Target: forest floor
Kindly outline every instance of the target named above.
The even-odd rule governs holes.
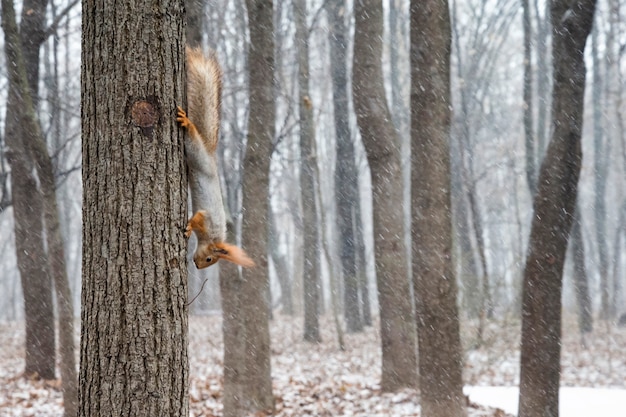
[[[420,416],[419,391],[407,389],[396,393],[380,393],[380,342],[378,332],[371,326],[361,333],[345,336],[346,350],[340,352],[330,318],[323,318],[322,344],[312,345],[302,341],[302,320],[276,314],[271,326],[273,391],[276,401],[276,416]],[[562,387],[626,388],[626,357],[621,350],[626,344],[626,330],[597,321],[595,332],[588,336],[583,347],[575,322],[565,319],[562,358]],[[0,323],[0,333],[3,339],[0,345],[0,417],[33,416],[62,416],[62,398],[58,381],[32,381],[19,377],[24,365],[23,345],[24,339],[23,323]],[[221,317],[217,315],[190,318],[190,416],[222,416],[222,344]],[[484,341],[480,348],[466,348],[464,376],[467,392],[477,386],[508,387],[517,385],[519,374],[519,322],[502,320],[489,323],[484,333]],[[467,401],[468,417],[489,416],[508,416],[503,410],[475,404],[473,399]],[[462,327],[464,346],[476,346],[475,327],[466,323]]]

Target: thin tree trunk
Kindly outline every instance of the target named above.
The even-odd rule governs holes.
[[[331,0],[326,3],[326,9],[329,17],[331,61],[331,69],[333,84],[333,100],[336,146],[335,190],[337,213],[338,233],[341,245],[341,260],[344,284],[344,309],[347,332],[359,332],[363,330],[363,323],[359,308],[358,291],[358,279],[356,274],[355,255],[355,243],[352,218],[353,214],[352,208],[355,203],[357,196],[356,190],[358,185],[354,148],[349,126],[347,68],[346,53],[347,47],[345,15],[345,0]]]
[[[470,317],[479,319],[477,335],[477,344],[481,345],[485,318],[484,310],[485,302],[484,290],[485,277],[480,275],[475,253],[472,242],[472,223],[476,222],[477,208],[472,203],[475,186],[469,181],[474,181],[473,158],[470,140],[470,119],[468,97],[472,94],[467,83],[463,83],[459,88],[460,100],[459,118],[457,136],[459,140],[451,140],[450,147],[451,167],[458,167],[451,172],[451,200],[453,214],[458,238],[458,249],[460,260],[461,282],[463,283],[464,305],[467,309]],[[456,2],[452,3],[452,34],[454,38],[454,43],[460,47],[460,37],[456,22]],[[459,52],[456,57],[457,71],[461,78],[465,78],[463,55]],[[474,231],[475,238],[483,232]],[[471,71],[474,64],[469,66]],[[481,260],[485,257],[479,256]]]
[[[460,417],[466,414],[462,377],[462,361],[456,279],[452,262],[452,227],[450,201],[450,130],[451,116],[450,73],[451,29],[448,2],[444,0],[411,1],[411,119],[412,159],[413,274],[419,345],[419,365],[422,417],[442,416]]]
[[[404,236],[407,253],[406,257],[409,274],[411,274],[411,229],[410,186],[411,167],[410,160],[410,141],[409,112],[406,100],[408,95],[407,90],[404,86],[409,77],[404,78],[404,71],[408,69],[408,53],[405,42],[408,37],[408,19],[407,15],[408,7],[405,1],[397,0],[390,0],[389,5],[389,48],[391,95],[391,113],[394,124],[401,140],[402,172],[404,192]]]
[[[360,198],[358,198],[354,208],[354,222],[353,226],[355,239],[355,255],[356,271],[359,284],[359,291],[363,323],[366,326],[372,326],[372,318],[370,302],[370,293],[367,272],[366,252],[364,239],[363,226],[363,220],[361,210]]]
[[[531,196],[535,195],[536,189],[536,157],[535,142],[533,126],[533,116],[532,81],[532,51],[531,46],[532,30],[530,12],[530,4],[529,0],[522,0],[523,12],[524,48],[524,60],[523,65],[524,69],[523,86],[523,120],[525,140],[526,162],[526,177]]]
[[[622,151],[626,145],[626,141],[624,137],[624,130],[622,112],[622,92],[620,88],[615,89],[616,85],[622,86],[621,60],[624,49],[617,40],[621,28],[620,5],[620,0],[609,0],[609,32],[607,38],[607,53],[605,58],[607,65],[607,78],[605,82],[606,97],[611,99],[607,107],[614,110],[607,115],[613,117],[607,121],[609,125],[615,126],[605,147],[604,152],[605,161],[608,161],[613,153],[613,143],[622,143]],[[618,274],[620,258],[620,233],[626,213],[624,212],[625,208],[623,204],[618,212],[618,221],[614,241],[612,256],[606,255],[610,259],[607,271],[612,263],[612,281],[611,298],[609,302],[610,310],[610,317],[615,318],[620,310],[618,303],[622,300],[621,294],[622,282]],[[605,176],[605,183],[609,177]],[[604,168],[608,172],[608,166]]]
[[[182,0],[147,2],[136,0],[114,4],[97,0],[82,0],[82,55],[83,211],[83,271],[80,385],[79,392],[79,416],[185,416],[189,414],[188,393],[188,347],[186,242],[183,233],[187,218],[187,183],[182,130],[175,122],[175,106],[184,104],[184,6]]]
[[[581,338],[584,344],[584,335],[593,330],[593,324],[592,307],[588,279],[585,266],[585,253],[584,242],[582,234],[581,218],[579,205],[577,204],[574,221],[572,226],[571,247],[571,255],[573,259],[574,269],[574,285],[578,310],[578,321]]]
[[[44,224],[42,214],[44,210],[44,199],[38,184],[38,179],[33,171],[35,167],[29,147],[39,128],[31,92],[37,92],[31,89],[38,79],[38,72],[28,71],[22,52],[36,48],[38,54],[40,42],[31,37],[25,45],[20,39],[12,0],[2,0],[2,25],[5,36],[5,47],[6,61],[15,64],[8,66],[9,88],[5,131],[6,143],[9,149],[6,153],[11,170],[11,185],[15,226],[16,254],[23,288],[26,326],[25,375],[49,379],[55,379],[55,348],[54,317],[52,295],[52,282],[48,273],[46,252],[43,237]],[[34,11],[29,15],[25,12],[22,18],[22,36],[40,31],[43,24],[41,7],[37,8],[29,3],[25,3],[23,7],[32,6]],[[26,57],[32,57],[33,53],[28,53]]]
[[[606,145],[607,141],[603,125],[604,124],[602,94],[603,78],[598,44],[599,30],[596,24],[592,30],[591,39],[591,52],[593,64],[592,95],[594,166],[594,216],[595,234],[598,257],[597,263],[600,280],[600,293],[601,305],[600,316],[604,319],[610,319],[610,277],[608,269],[608,263],[606,237],[606,204],[605,200],[608,163],[606,152]]]
[[[406,255],[404,236],[403,184],[402,179],[400,144],[386,101],[382,65],[383,6],[381,0],[363,0],[355,4],[355,34],[352,95],[358,124],[370,167],[372,184],[375,260],[380,316],[382,355],[382,373],[381,390],[394,391],[404,387],[415,387],[417,383],[417,368],[415,323],[407,318],[413,317],[413,313]]]
[[[581,143],[585,81],[584,49],[586,40],[592,26],[596,0],[578,0],[572,4],[569,0],[552,0],[551,17],[553,28],[553,89],[552,114],[554,131],[539,173],[537,193],[534,199],[534,211],[525,266],[522,311],[521,373],[520,378],[519,417],[559,416],[559,397],[562,275],[567,243],[574,216],[582,156]]]
[[[224,351],[223,413],[225,417],[238,417],[246,413],[244,408],[246,363],[244,323],[241,302],[243,280],[238,267],[231,263],[220,263],[219,280],[221,296]],[[244,144],[243,122],[239,122],[247,114],[247,110],[242,109],[236,104],[244,99],[244,94],[235,91],[228,76],[225,76],[225,91],[232,91],[223,95],[222,112],[227,118],[223,124],[223,136],[234,138],[232,142],[224,141],[220,150],[222,177],[225,181],[225,194],[229,215],[227,242],[237,242],[237,228],[240,224],[241,202],[241,161]],[[235,26],[238,33],[245,33],[247,24],[244,0],[236,3]],[[232,71],[240,62],[233,62],[234,57],[227,55],[222,63],[225,75]]]
[[[240,399],[248,412],[271,412],[274,407],[271,379],[269,322],[270,304],[267,298],[269,291],[267,217],[271,215],[269,208],[269,173],[272,144],[275,132],[274,77],[273,2],[264,0],[246,0],[250,37],[248,57],[250,102],[247,149],[244,157],[242,243],[258,267],[243,270],[243,288],[240,294],[245,333],[244,337],[246,361],[245,376],[245,397]]]
[[[68,417],[76,417],[78,410],[78,380],[75,355],[74,326],[74,309],[72,293],[67,270],[65,250],[61,227],[61,214],[57,201],[57,187],[53,164],[45,140],[37,123],[30,127],[26,127],[28,131],[37,132],[29,143],[33,157],[37,163],[37,168],[44,199],[44,210],[43,214],[48,255],[49,270],[54,283],[57,299],[57,311],[59,334],[60,372],[63,391],[64,415]],[[54,36],[52,49],[54,62],[53,73],[51,77],[52,83],[52,96],[50,100],[53,131],[53,142],[56,149],[60,144],[61,135],[59,94],[58,87],[57,37]],[[57,19],[55,7],[52,3],[52,18]],[[45,2],[40,13],[45,14]],[[21,94],[29,94],[25,91]]]
[[[294,10],[296,25],[296,36],[298,51],[298,60],[299,70],[298,74],[299,96],[300,138],[301,162],[302,166],[301,175],[301,192],[303,211],[304,233],[304,250],[301,258],[304,263],[304,305],[305,315],[304,328],[304,340],[311,342],[321,342],[319,327],[320,269],[319,235],[318,230],[315,191],[315,168],[317,161],[314,151],[315,129],[313,117],[313,106],[309,91],[309,31],[306,22],[307,13],[306,0],[295,0],[294,5]]]
[[[26,146],[35,161],[41,189],[43,194],[43,215],[48,257],[47,256],[49,272],[52,276],[56,292],[59,327],[60,372],[63,386],[64,414],[69,417],[77,415],[78,387],[75,354],[74,331],[74,309],[65,260],[65,249],[61,233],[59,209],[57,204],[56,185],[53,165],[37,119],[29,118],[22,129],[30,133],[27,138]],[[19,93],[23,96],[29,95],[29,91],[25,90]],[[29,101],[25,99],[22,109],[29,105]],[[27,112],[35,114],[35,108],[29,108]]]
[[[540,165],[546,149],[547,137],[549,133],[549,120],[550,116],[549,111],[551,99],[550,94],[550,69],[551,59],[549,45],[550,31],[551,27],[549,13],[550,1],[545,1],[545,16],[542,18],[539,13],[539,5],[538,0],[534,0],[534,7],[536,15],[537,27],[537,60],[537,120],[536,147],[536,157],[537,165]]]
[[[222,325],[224,349],[223,366],[224,379],[223,388],[223,409],[224,417],[238,417],[245,414],[244,401],[246,397],[245,380],[245,333],[242,312],[241,298],[239,294],[243,291],[243,282],[238,266],[229,262],[222,262],[220,266],[220,274],[219,279],[222,302]],[[236,242],[236,235],[233,224],[231,221],[228,226],[228,242]]]
[[[470,214],[474,227],[477,249],[479,257],[481,269],[480,281],[481,287],[478,338],[478,344],[482,343],[483,334],[486,318],[492,318],[493,312],[493,303],[491,293],[491,288],[488,268],[486,256],[486,249],[483,234],[484,233],[482,221],[476,199],[477,190],[475,181],[468,185],[467,196],[469,204]],[[472,179],[476,178],[474,174],[473,165],[473,156],[470,152],[468,166],[469,164],[469,178]]]
[[[321,232],[320,239],[320,250],[324,255],[328,264],[329,276],[329,281],[331,304],[331,310],[337,338],[338,346],[341,351],[345,350],[344,332],[341,326],[340,315],[339,296],[339,284],[337,280],[338,273],[335,260],[330,247],[335,240],[332,231],[328,227],[327,212],[324,208],[323,198],[321,183],[321,176],[319,164],[314,165],[316,183],[315,181],[316,191],[316,204],[320,208],[319,212],[320,218],[320,228]],[[315,147],[314,152],[318,156],[317,146],[316,142],[312,142]]]
[[[52,163],[43,138],[40,133],[34,138],[32,151],[37,161],[41,186],[44,196],[44,215],[49,266],[56,290],[59,327],[60,361],[60,370],[63,387],[64,410],[65,416],[76,416],[78,408],[78,383],[75,356],[74,327],[74,309],[65,260],[65,250],[60,228],[59,213],[56,197],[56,187]]]
[[[270,250],[276,276],[280,286],[281,292],[281,303],[283,307],[283,313],[289,315],[294,315],[293,288],[286,257],[280,250],[279,237],[280,237],[277,222],[277,213],[272,213],[269,217],[269,228],[268,232],[269,250]]]

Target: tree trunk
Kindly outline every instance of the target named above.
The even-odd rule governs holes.
[[[11,185],[15,226],[16,256],[22,282],[24,298],[26,328],[25,359],[25,375],[49,379],[55,379],[55,343],[54,316],[52,296],[52,282],[48,273],[43,231],[44,227],[42,214],[44,209],[43,195],[38,186],[39,180],[34,172],[35,165],[29,150],[29,144],[37,133],[33,126],[38,129],[35,110],[29,85],[29,75],[33,77],[34,72],[27,73],[27,68],[22,52],[34,47],[29,40],[28,47],[24,47],[20,39],[12,0],[2,0],[2,26],[4,31],[6,60],[15,64],[8,66],[9,89],[5,133],[8,150],[6,154],[11,170]],[[23,34],[29,33],[36,26],[32,21],[33,17],[22,17]],[[39,52],[39,42],[35,47]]]
[[[532,64],[531,60],[532,52],[531,42],[532,34],[532,28],[530,14],[530,5],[529,0],[522,0],[523,12],[524,50],[524,60],[523,65],[524,69],[523,86],[523,121],[525,141],[526,177],[531,197],[536,193],[536,153],[535,146],[536,142],[534,137],[533,122],[532,76]]]
[[[245,386],[245,409],[250,412],[271,411],[274,406],[271,381],[269,323],[270,303],[268,298],[269,290],[267,223],[269,212],[269,168],[275,129],[274,82],[273,2],[258,0],[246,0],[250,35],[248,63],[249,73],[250,107],[247,148],[244,161],[243,186],[243,207],[242,242],[251,258],[256,262],[257,267],[244,269],[242,290],[240,294],[245,333],[244,337],[246,361]]]
[[[355,3],[355,36],[353,70],[353,99],[358,123],[370,166],[372,180],[375,259],[380,312],[382,355],[382,375],[381,390],[394,391],[404,387],[415,387],[417,382],[416,338],[411,299],[404,237],[403,187],[401,165],[400,145],[386,101],[383,80],[382,59],[383,9],[381,0],[368,0]]]
[[[358,332],[364,329],[359,307],[358,290],[358,278],[356,274],[355,253],[355,242],[353,226],[353,209],[357,196],[356,190],[358,186],[354,147],[350,133],[348,105],[347,70],[346,52],[347,48],[344,0],[329,0],[326,5],[329,21],[329,38],[331,54],[331,72],[333,87],[333,102],[336,146],[335,193],[337,212],[338,232],[341,248],[341,260],[344,283],[344,309],[347,332]]]
[[[532,222],[524,276],[522,310],[522,332],[519,417],[558,416],[560,363],[562,275],[567,243],[574,215],[582,155],[581,147],[585,78],[584,47],[592,25],[596,0],[579,0],[573,3],[567,0],[553,0],[551,6],[551,18],[553,26],[553,99],[552,104],[553,134],[539,173],[537,193],[534,199],[534,214]]]
[[[330,245],[333,240],[332,235],[327,226],[327,221],[326,212],[323,208],[322,196],[320,181],[321,177],[319,167],[317,164],[315,167],[315,175],[317,179],[316,185],[317,197],[317,205],[322,208],[319,213],[321,221],[321,248],[328,263],[329,273],[329,282],[331,303],[331,307],[337,338],[338,346],[341,351],[345,351],[344,333],[339,318],[339,303],[338,296],[339,290],[337,280],[336,264],[331,253]]]
[[[281,301],[283,314],[292,315],[295,313],[293,298],[293,286],[286,255],[281,253],[280,240],[280,235],[277,223],[277,213],[271,213],[268,220],[268,235],[269,249],[277,279],[279,283],[281,291]]]
[[[598,39],[601,33],[595,24],[592,30],[591,39],[591,53],[593,65],[592,90],[592,98],[594,165],[594,216],[595,234],[598,257],[597,262],[598,274],[600,278],[600,297],[601,301],[600,316],[605,320],[610,318],[610,300],[611,294],[606,239],[606,205],[605,201],[608,161],[606,145],[607,141],[603,125],[605,120],[603,116],[603,99],[602,95],[603,81],[602,70],[600,62]]]
[[[551,82],[549,69],[551,64],[551,57],[548,45],[551,29],[549,14],[549,1],[544,2],[544,18],[540,16],[538,0],[534,0],[534,5],[537,22],[537,38],[536,42],[537,46],[537,91],[537,122],[536,145],[536,157],[537,165],[540,165],[545,152],[547,137],[549,133],[549,113],[548,109],[551,103],[550,90]]]
[[[294,5],[294,11],[296,26],[296,38],[298,50],[298,60],[299,70],[298,75],[299,97],[300,137],[301,162],[302,166],[301,175],[301,185],[304,231],[304,250],[301,258],[304,263],[304,340],[311,342],[321,342],[321,337],[319,331],[320,266],[319,239],[315,190],[315,167],[317,163],[315,151],[315,131],[312,100],[309,94],[309,31],[306,22],[307,11],[306,0],[295,0]]]
[[[572,226],[571,247],[571,254],[574,266],[574,285],[578,310],[578,320],[581,337],[593,330],[593,326],[592,305],[589,290],[589,285],[585,265],[585,252],[581,222],[580,209],[577,203],[574,221]]]
[[[223,407],[224,417],[238,417],[245,414],[242,399],[246,398],[245,383],[245,336],[240,295],[243,287],[243,282],[238,266],[229,262],[222,262],[220,266],[220,275],[219,279],[222,301],[222,323],[224,350],[224,362]],[[236,242],[236,236],[232,222],[228,228],[228,242]]]
[[[175,122],[176,105],[184,105],[184,2],[163,0],[149,3],[136,0],[113,5],[107,2],[84,0],[82,4],[83,33],[82,47],[83,217],[83,271],[81,349],[79,412],[80,416],[184,416],[188,414],[187,291],[186,245],[183,233],[187,218],[187,184],[184,157],[183,132]]]
[[[57,305],[59,325],[60,363],[60,371],[63,385],[64,415],[74,417],[77,413],[78,394],[74,336],[74,309],[66,266],[64,244],[61,233],[59,210],[57,202],[55,174],[51,158],[37,118],[28,118],[21,126],[24,132],[25,144],[36,165],[40,186],[43,196],[43,215],[47,248],[47,260],[49,272],[53,279],[57,297]],[[19,107],[32,114],[36,113],[31,101],[23,99],[23,104]],[[27,87],[23,84],[20,88],[20,94],[24,97],[30,95]]]
[[[52,277],[57,297],[57,312],[59,332],[60,371],[63,391],[64,416],[76,416],[78,408],[78,381],[76,367],[74,333],[74,314],[73,301],[70,288],[66,265],[64,244],[61,232],[59,208],[57,202],[57,187],[53,164],[37,118],[29,118],[21,127],[24,132],[25,144],[36,165],[40,186],[43,196],[43,208],[42,213],[44,222],[47,251],[47,261],[49,273]],[[22,35],[34,39],[38,39],[39,43],[34,42],[24,43],[29,51],[27,55],[32,61],[23,63],[28,67],[39,68],[39,55],[40,43],[44,41],[43,37],[46,1],[39,1],[30,9],[23,13],[23,21],[26,26],[22,28]],[[37,85],[31,85],[32,95],[26,85],[21,85],[19,94],[23,96],[35,96]],[[24,100],[23,105],[19,107],[29,113],[36,114],[36,110],[31,101]],[[31,75],[38,80],[38,70]],[[40,15],[44,17],[32,19],[31,15]],[[30,7],[29,3],[24,6]]]
[[[370,302],[370,296],[369,283],[367,275],[367,264],[363,228],[363,219],[361,211],[361,207],[360,196],[358,196],[354,208],[353,226],[355,241],[355,256],[356,272],[359,285],[359,293],[362,313],[363,325],[368,326],[372,326],[372,316]],[[357,195],[361,194],[357,192]]]
[[[403,184],[404,226],[404,239],[406,252],[407,271],[411,277],[411,219],[410,196],[410,177],[411,173],[410,154],[410,135],[408,99],[409,94],[405,86],[408,81],[409,62],[408,43],[408,3],[401,0],[390,0],[388,9],[389,45],[390,97],[390,112],[400,141],[401,157],[401,164]],[[362,234],[356,239],[360,247],[363,243]],[[364,323],[368,324],[367,310],[364,309]],[[364,255],[362,259],[365,259],[364,248],[358,252]],[[371,318],[368,323],[371,325]]]
[[[458,417],[466,415],[462,378],[462,355],[460,339],[458,310],[456,302],[457,287],[452,260],[452,228],[450,202],[450,124],[451,120],[450,73],[451,32],[448,2],[439,0],[411,1],[411,119],[412,155],[413,279],[416,298],[421,399],[421,410],[424,417],[439,416]]]

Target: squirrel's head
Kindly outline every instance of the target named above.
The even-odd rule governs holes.
[[[199,245],[194,255],[194,263],[199,270],[210,266],[216,263],[220,260],[225,260],[234,263],[243,267],[253,267],[255,264],[242,249],[234,245],[222,242],[218,243],[210,243]]]

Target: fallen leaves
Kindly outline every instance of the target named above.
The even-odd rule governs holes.
[[[280,417],[301,416],[383,416],[420,417],[419,390],[407,389],[392,393],[383,393],[380,389],[380,342],[377,329],[369,327],[362,333],[345,335],[346,351],[339,350],[330,318],[324,318],[321,326],[323,343],[311,344],[302,341],[301,319],[276,314],[271,326],[272,346],[272,380],[276,406],[274,416]],[[620,352],[620,346],[626,345],[626,329],[597,325],[594,333],[587,340],[587,348],[582,348],[574,320],[565,320],[562,357],[562,384],[567,386],[626,387],[626,358]],[[8,342],[0,346],[0,417],[61,417],[63,406],[59,380],[46,381],[24,378],[21,374],[24,365],[23,350],[23,323],[0,323],[0,331]],[[222,324],[220,316],[190,317],[189,345],[190,365],[190,417],[217,417],[223,415],[223,399]],[[484,332],[485,340],[481,348],[466,351],[464,376],[466,383],[473,385],[516,385],[519,377],[519,322],[491,322]],[[502,410],[485,408],[467,400],[468,417],[506,417]],[[472,346],[470,336],[476,333],[472,324],[464,323],[465,346]]]

